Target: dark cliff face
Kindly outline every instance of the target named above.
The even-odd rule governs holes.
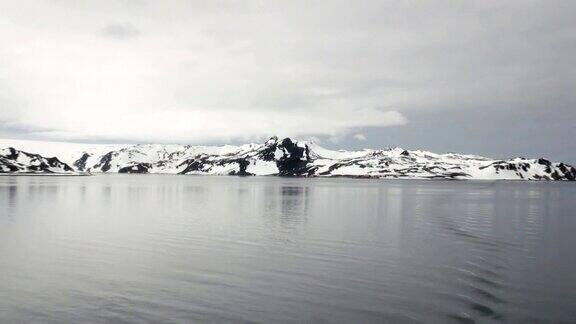
[[[315,171],[308,165],[311,161],[309,147],[305,144],[303,148],[289,138],[285,138],[277,147],[283,151],[283,156],[276,161],[280,176],[305,176],[312,175]]]

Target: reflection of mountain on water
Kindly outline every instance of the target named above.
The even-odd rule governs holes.
[[[18,197],[18,186],[15,184],[10,184],[6,186],[0,186],[0,215],[6,215],[8,218],[8,220],[12,220],[14,216]],[[1,222],[6,219],[0,219]]]
[[[264,188],[265,199],[263,199],[265,213],[268,217],[270,226],[278,226],[284,230],[294,231],[300,225],[306,222],[308,213],[309,205],[310,188],[307,186],[299,186],[291,184],[286,185],[267,187]]]
[[[307,215],[308,209],[309,187],[295,186],[288,186],[284,187],[281,187],[281,197],[282,201],[281,206],[281,219],[284,224],[293,224],[302,223],[305,219]]]
[[[33,208],[36,203],[40,204],[48,202],[53,202],[58,194],[59,188],[55,185],[41,179],[37,179],[33,177],[16,177],[11,179],[6,183],[0,186],[0,216],[6,215],[10,219],[21,210],[25,210]]]

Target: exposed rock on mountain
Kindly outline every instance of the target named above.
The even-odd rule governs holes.
[[[47,158],[37,154],[33,154],[17,150],[11,147],[3,149],[0,149],[0,173],[47,173],[51,174],[62,173],[74,173],[74,170],[68,165],[62,162],[56,157]]]
[[[418,150],[410,151],[398,148],[380,150],[340,151],[327,150],[311,142],[295,141],[289,138],[281,139],[273,137],[263,144],[249,144],[238,146],[142,145],[95,146],[86,147],[81,150],[63,149],[61,154],[55,150],[50,153],[73,165],[76,171],[96,173],[161,173],[195,175],[207,174],[248,176],[253,175],[268,175],[310,177],[347,177],[382,178],[464,179],[557,180],[576,180],[576,168],[563,163],[554,163],[544,159],[533,159],[517,158],[506,160],[496,160],[480,156],[456,154],[438,154]],[[20,170],[34,170],[50,172],[74,172],[72,168],[55,158],[47,159],[37,154],[21,153],[35,158],[19,160],[18,165],[14,164],[14,156],[8,148],[0,157],[0,167],[3,172],[23,172]],[[34,161],[45,161],[45,167]]]

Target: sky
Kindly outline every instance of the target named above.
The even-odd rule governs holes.
[[[503,158],[517,156],[544,157],[576,164],[576,1],[486,0],[385,1],[341,0],[271,1],[109,0],[0,0],[0,137],[5,138],[107,143],[184,143],[197,144],[259,142],[273,135],[315,140],[326,147],[348,149],[398,147],[445,152],[471,153]]]

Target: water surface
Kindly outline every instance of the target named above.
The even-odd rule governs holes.
[[[0,323],[112,322],[117,323],[247,322],[330,322],[355,323],[406,322],[424,323],[525,322],[576,322],[576,185],[568,183],[429,181],[390,181],[346,179],[291,179],[272,177],[226,177],[146,175],[103,175],[88,177],[0,177]]]

